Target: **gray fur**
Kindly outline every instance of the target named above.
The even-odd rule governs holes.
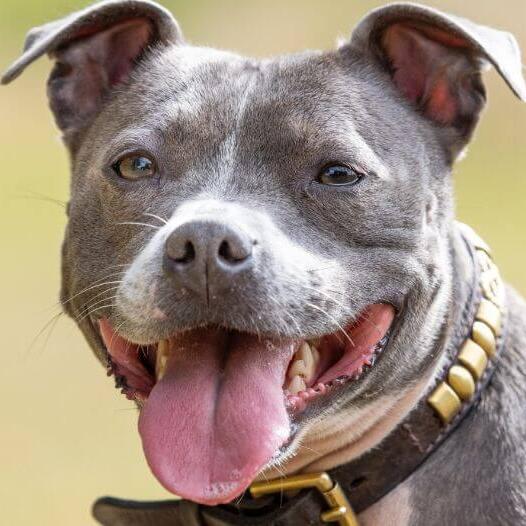
[[[483,102],[483,90],[460,95],[477,98],[463,116],[463,125],[439,125],[403,97],[393,82],[381,36],[390,23],[403,21],[438,28],[466,41],[466,48],[452,50],[453,58],[478,89],[484,60],[493,64],[518,97],[526,100],[526,93],[516,41],[510,35],[412,4],[395,4],[373,12],[358,27],[349,43],[334,51],[304,53],[267,60],[250,59],[230,53],[184,45],[177,25],[166,12],[151,2],[114,1],[97,4],[89,10],[44,27],[30,36],[25,53],[2,79],[8,83],[44,51],[70,61],[75,75],[60,73],[61,87],[83,79],[70,56],[101,56],[91,45],[70,41],[96,19],[98,32],[143,14],[157,28],[135,61],[128,79],[117,87],[99,85],[86,113],[75,113],[75,100],[61,100],[56,85],[50,83],[50,99],[72,155],[72,184],[63,254],[62,301],[104,364],[106,355],[93,321],[103,314],[130,339],[147,344],[179,330],[211,323],[254,333],[309,338],[339,329],[371,302],[390,302],[401,312],[387,351],[363,381],[348,384],[328,408],[316,403],[299,423],[301,436],[330,417],[345,418],[356,409],[405,391],[429,371],[435,357],[429,355],[453,296],[450,250],[456,250],[450,175],[452,162],[469,140]],[[405,484],[410,491],[411,524],[470,524],[471,515],[463,515],[476,508],[476,524],[520,524],[526,514],[524,459],[524,394],[524,356],[519,353],[526,343],[526,307],[512,296],[510,306],[515,332],[501,368],[480,409],[431,460]],[[258,242],[254,252],[255,263],[231,289],[212,297],[208,307],[186,291],[174,289],[161,270],[164,241],[178,223],[218,215],[233,224],[241,223]],[[120,181],[109,168],[122,151],[144,149],[156,157],[161,173],[160,179],[131,182]],[[324,188],[314,180],[320,168],[330,161],[350,163],[367,173],[360,183],[349,189]],[[158,230],[124,223],[153,221],[144,214],[154,214],[167,220]],[[297,441],[280,458],[296,453]],[[107,39],[97,43],[107,57]],[[489,496],[487,482],[496,486]],[[429,501],[433,491],[442,497]]]

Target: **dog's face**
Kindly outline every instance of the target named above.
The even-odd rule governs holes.
[[[154,473],[168,489],[190,499],[211,504],[228,501],[240,494],[261,470],[295,453],[300,438],[329,415],[344,415],[406,389],[417,381],[433,360],[422,343],[436,324],[448,271],[448,234],[451,224],[450,165],[469,139],[485,97],[480,79],[481,58],[494,62],[519,96],[525,95],[514,45],[498,32],[478,34],[470,24],[421,7],[395,6],[373,13],[360,25],[350,43],[337,50],[258,61],[223,52],[182,45],[179,29],[164,10],[149,3],[108,2],[53,26],[32,41],[33,50],[44,39],[58,61],[49,85],[51,103],[71,151],[73,179],[63,257],[63,302],[127,396],[137,401],[141,410],[139,427],[147,459]],[[39,55],[34,52],[16,71]]]

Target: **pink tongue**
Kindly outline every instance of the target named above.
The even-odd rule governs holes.
[[[140,414],[139,429],[145,454],[150,468],[166,489],[184,498],[211,505],[228,502],[243,492],[257,474],[289,436],[289,421],[285,406],[282,386],[288,365],[294,350],[292,343],[276,343],[241,334],[233,335],[219,329],[199,329],[182,334],[174,343],[164,376],[153,388]]]

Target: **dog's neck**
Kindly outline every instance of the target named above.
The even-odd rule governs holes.
[[[438,352],[440,359],[432,363],[423,374],[406,388],[397,393],[380,397],[372,403],[348,413],[347,419],[340,416],[325,418],[318,424],[311,427],[303,437],[294,455],[284,462],[263,472],[257,479],[262,480],[304,472],[326,471],[335,467],[349,462],[376,446],[395,429],[414,407],[428,394],[430,389],[451,361],[447,351],[448,339],[444,332],[453,328],[458,324],[461,310],[467,301],[474,281],[474,267],[473,260],[458,228],[455,222],[450,232],[444,266],[441,270],[441,288],[426,307],[426,319],[422,321],[422,334],[419,339],[422,353],[436,354],[431,347],[438,341],[441,342]]]

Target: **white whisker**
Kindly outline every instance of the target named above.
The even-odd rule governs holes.
[[[144,213],[143,215],[151,217],[157,219],[163,223],[164,225],[168,224],[168,221],[159,216],[155,214],[149,213]]]
[[[63,311],[56,314],[49,319],[39,331],[33,339],[29,345],[26,352],[29,354],[35,345],[38,340],[45,332],[45,331],[49,329],[49,331],[42,348],[44,349],[50,337],[53,330],[60,318],[60,317],[64,315]]]
[[[337,325],[346,338],[347,338],[353,347],[355,347],[355,344],[351,338],[344,329],[338,321],[322,308],[308,302],[305,304],[309,306],[312,308],[321,312],[327,316],[335,325]]]
[[[137,222],[133,222],[129,221],[131,222],[120,222],[115,224],[120,225],[128,225],[143,226],[151,228],[157,230],[159,230],[161,227],[147,223]]]
[[[122,283],[122,280],[113,280],[115,281],[110,281],[90,286],[77,293],[61,303],[64,305],[72,301],[72,300],[80,295],[85,293],[96,288],[98,288],[107,285],[118,284]]]
[[[80,315],[89,314],[92,308],[104,302],[114,300],[118,297],[115,295],[109,297],[105,297],[97,301],[90,303],[84,307],[83,308],[79,314]]]
[[[94,309],[91,310],[85,314],[79,319],[77,319],[77,323],[81,323],[85,318],[92,315],[93,313],[106,308],[116,307],[116,304],[112,303],[111,304],[103,305]]]

